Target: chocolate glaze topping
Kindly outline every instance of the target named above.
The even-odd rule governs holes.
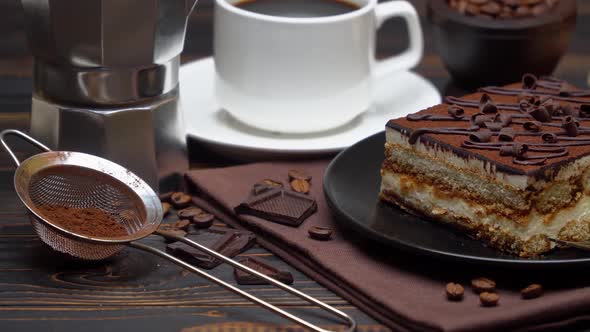
[[[590,90],[579,90],[563,81],[549,77],[538,78],[530,74],[526,74],[521,82],[504,87],[484,87],[479,92],[462,98],[446,97],[444,104],[388,122],[388,126],[408,136],[410,144],[414,144],[419,140],[427,144],[437,144],[443,147],[449,147],[456,153],[465,157],[474,157],[493,162],[499,170],[519,174],[532,174],[551,173],[548,167],[561,165],[572,159],[590,154],[590,94]]]

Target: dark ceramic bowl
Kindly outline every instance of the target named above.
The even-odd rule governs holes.
[[[487,85],[500,85],[520,81],[522,74],[531,73],[538,75],[548,75],[553,72],[563,54],[566,52],[576,21],[576,0],[561,0],[550,12],[538,17],[508,20],[495,20],[479,17],[465,16],[449,6],[446,0],[428,0],[428,17],[431,23],[436,46],[443,61],[453,78],[455,83],[464,87],[475,87]]]

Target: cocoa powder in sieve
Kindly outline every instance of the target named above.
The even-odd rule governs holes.
[[[110,215],[102,210],[95,208],[76,208],[61,206],[44,205],[38,207],[38,212],[46,219],[55,225],[74,233],[92,237],[101,237],[105,238],[114,237],[120,237],[128,235],[127,230]]]

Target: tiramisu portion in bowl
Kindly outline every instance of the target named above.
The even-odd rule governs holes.
[[[590,240],[590,90],[580,90],[556,78],[539,78],[526,74],[521,82],[502,87],[486,87],[473,94],[461,98],[447,97],[445,103],[401,118],[389,121],[386,128],[385,160],[382,169],[381,199],[428,218],[456,226],[490,246],[523,257],[537,256],[552,249],[554,245],[549,238],[575,241]]]

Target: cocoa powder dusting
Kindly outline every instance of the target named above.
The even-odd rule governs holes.
[[[38,207],[38,211],[45,219],[49,220],[55,225],[77,234],[94,237],[120,237],[128,235],[127,230],[110,215],[99,209],[93,208],[76,208],[61,206],[50,206],[47,205]]]

